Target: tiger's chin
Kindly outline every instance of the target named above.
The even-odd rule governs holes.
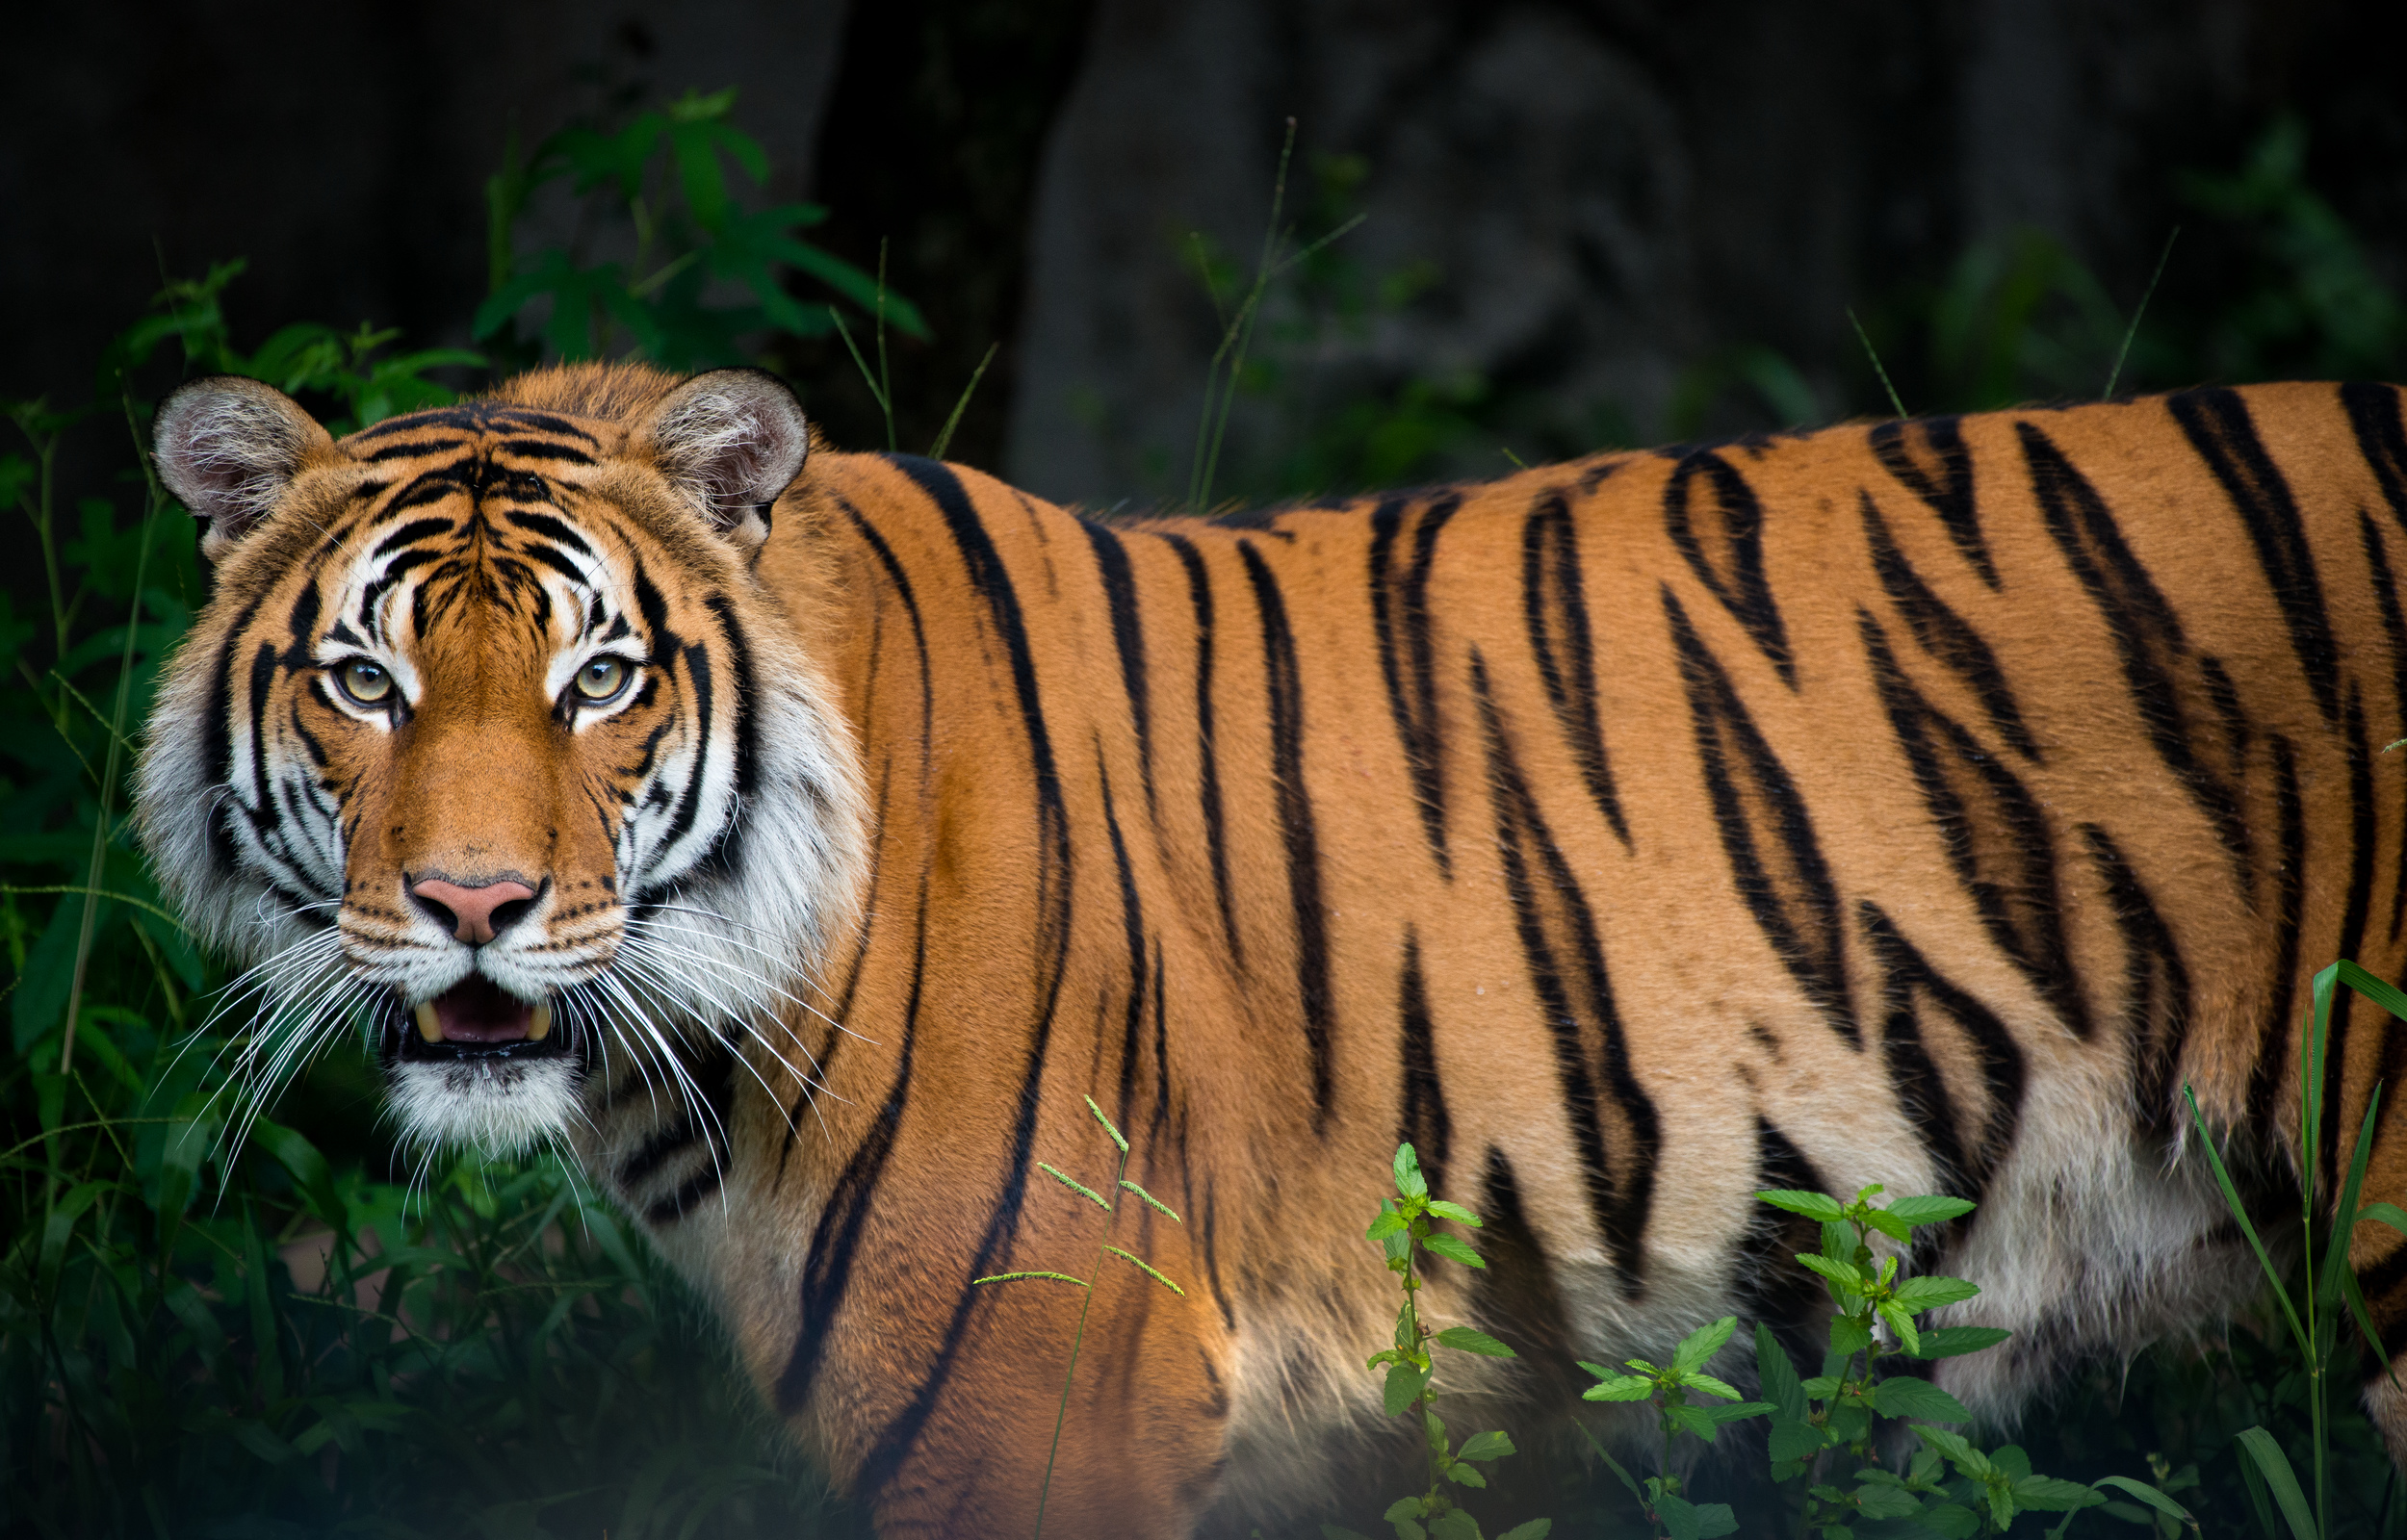
[[[583,1065],[567,1029],[553,1030],[553,1009],[548,1001],[527,1005],[474,978],[434,999],[405,1008],[397,995],[389,1008],[383,1053],[391,1110],[406,1142],[427,1146],[468,1146],[495,1158],[517,1155],[563,1136],[578,1112]]]

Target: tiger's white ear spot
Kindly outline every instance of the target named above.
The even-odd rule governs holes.
[[[648,437],[658,466],[675,486],[700,506],[715,529],[746,546],[756,546],[768,534],[768,507],[799,475],[809,450],[808,428],[799,403],[785,384],[763,371],[731,368],[698,375],[662,399],[654,412]]]
[[[209,526],[201,549],[212,561],[268,517],[294,478],[307,450],[331,442],[324,429],[288,396],[261,382],[231,374],[192,380],[170,395],[159,409],[154,427],[154,453],[161,479],[177,500]]]

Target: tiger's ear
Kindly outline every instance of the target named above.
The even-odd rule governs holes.
[[[799,474],[809,451],[808,428],[799,402],[784,382],[758,369],[724,369],[697,375],[664,398],[654,410],[646,436],[658,467],[689,500],[699,504],[714,529],[748,552],[768,536],[770,506]]]
[[[154,426],[154,453],[161,479],[177,500],[208,526],[200,549],[213,563],[270,514],[296,475],[308,449],[332,443],[324,429],[289,397],[266,384],[241,376],[218,375],[193,380],[172,393],[159,408]]]

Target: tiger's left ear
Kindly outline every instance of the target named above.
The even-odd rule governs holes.
[[[756,550],[769,533],[770,506],[799,475],[809,450],[808,429],[799,402],[785,384],[764,371],[727,368],[696,375],[662,399],[654,411],[645,439],[661,473],[702,509],[713,528],[746,552]]]

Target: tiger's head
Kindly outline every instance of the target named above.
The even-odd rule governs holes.
[[[188,383],[161,406],[154,446],[165,483],[201,520],[216,590],[164,680],[140,767],[140,827],[164,885],[203,936],[247,962],[228,1006],[250,1022],[241,1061],[259,1098],[358,1021],[373,1030],[406,1134],[510,1150],[564,1132],[588,1072],[639,1076],[689,1093],[682,1051],[751,1033],[781,1057],[779,1013],[853,913],[866,866],[867,814],[850,731],[798,638],[793,609],[755,573],[775,500],[799,475],[810,444],[799,404],[771,375],[725,370],[680,381],[645,369],[587,367],[520,379],[498,398],[388,420],[336,442],[293,400],[264,384],[228,376]]]

